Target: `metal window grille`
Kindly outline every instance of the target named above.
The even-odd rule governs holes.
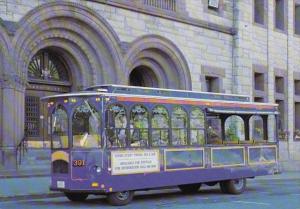
[[[176,0],[144,0],[144,4],[149,6],[165,10],[174,11],[175,13],[176,9]]]
[[[35,137],[39,136],[39,118],[40,112],[39,101],[39,97],[33,96],[26,96],[25,99],[25,135],[28,137]]]

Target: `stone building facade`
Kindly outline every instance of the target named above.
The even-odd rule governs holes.
[[[40,139],[44,137],[45,109],[38,99],[43,96],[59,93],[79,90],[91,85],[106,83],[125,84],[229,93],[250,95],[255,102],[277,102],[281,111],[280,134],[282,139],[280,151],[283,162],[291,162],[300,168],[300,141],[296,141],[300,135],[300,54],[300,13],[298,0],[137,0],[72,0],[68,1],[36,0],[0,0],[0,152],[0,163],[8,168],[14,165],[16,147],[23,138]]]

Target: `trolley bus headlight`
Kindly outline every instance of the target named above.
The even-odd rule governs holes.
[[[100,173],[101,171],[101,167],[97,166],[95,166],[95,169],[97,173]]]

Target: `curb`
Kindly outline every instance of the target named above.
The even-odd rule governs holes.
[[[51,175],[47,173],[48,174],[44,173],[46,174],[12,174],[14,175],[9,174],[5,174],[1,175],[0,173],[0,179],[4,179],[19,178],[24,178],[39,177],[50,177]]]
[[[25,178],[40,177],[49,177],[52,175],[48,174],[12,174],[14,175],[8,174],[3,174],[5,175],[0,175],[0,179],[6,179],[21,178]]]
[[[50,194],[32,194],[24,195],[20,195],[5,197],[0,197],[0,202],[12,201],[27,200],[41,199],[46,198],[51,198],[64,197],[64,194],[62,193],[52,193]]]

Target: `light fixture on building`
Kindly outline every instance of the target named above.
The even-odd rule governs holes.
[[[219,0],[208,0],[208,6],[212,8],[217,9],[219,8]]]

